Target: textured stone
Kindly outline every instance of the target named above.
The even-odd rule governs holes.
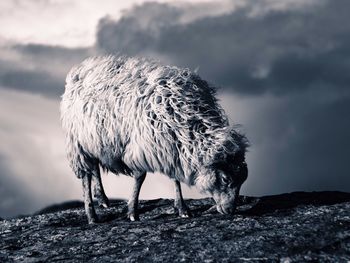
[[[0,262],[49,262],[61,260],[68,262],[141,262],[272,262],[317,262],[345,262],[350,260],[350,193],[330,192],[319,192],[307,193],[300,192],[259,198],[249,197],[241,197],[237,213],[232,216],[204,212],[213,204],[212,199],[186,200],[195,217],[189,219],[179,218],[174,214],[173,201],[160,199],[140,202],[140,222],[128,222],[126,215],[126,202],[121,200],[113,200],[111,208],[97,210],[102,223],[88,225],[81,202],[77,201],[48,207],[34,215],[0,221]]]

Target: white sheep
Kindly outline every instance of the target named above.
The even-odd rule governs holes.
[[[181,195],[180,182],[197,186],[201,190],[211,194],[216,202],[216,208],[221,213],[233,213],[241,185],[246,180],[248,171],[245,161],[245,152],[248,145],[246,137],[229,126],[227,117],[215,98],[215,89],[197,75],[186,69],[161,65],[157,62],[146,59],[110,56],[102,56],[87,59],[72,69],[67,76],[65,92],[62,97],[61,106],[61,122],[66,135],[68,158],[71,166],[77,177],[82,179],[85,208],[89,223],[96,222],[97,218],[92,202],[91,179],[96,180],[95,195],[101,205],[108,206],[108,201],[102,186],[99,167],[117,174],[121,173],[134,177],[135,182],[133,193],[128,204],[128,215],[131,220],[138,220],[137,208],[139,192],[147,172],[160,172],[174,180],[176,192],[175,204],[180,216],[185,217],[191,215]]]

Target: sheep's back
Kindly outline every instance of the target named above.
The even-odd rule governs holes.
[[[155,62],[143,59],[108,56],[102,57],[89,58],[71,70],[67,76],[66,83],[66,88],[61,105],[62,123],[68,137],[79,142],[90,154],[110,165],[118,158],[123,158],[123,161],[133,169],[159,171],[173,174],[177,168],[176,173],[183,174],[183,169],[190,169],[191,164],[198,163],[203,150],[210,148],[216,139],[215,131],[227,126],[227,121],[216,101],[214,91],[207,83],[188,70],[175,67],[162,66]]]

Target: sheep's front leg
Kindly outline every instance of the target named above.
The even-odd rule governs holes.
[[[82,178],[83,191],[84,203],[85,209],[89,224],[96,223],[97,221],[97,217],[93,204],[91,188],[91,174],[85,173],[83,177]]]
[[[94,171],[94,177],[93,175],[94,185],[94,195],[97,200],[99,205],[102,207],[106,208],[110,206],[109,201],[105,193],[102,183],[100,172],[98,165],[97,166]]]
[[[134,181],[133,191],[128,203],[128,218],[132,221],[134,221],[139,220],[138,210],[137,212],[138,207],[139,195],[141,187],[145,179],[146,175],[146,173],[139,173],[141,174],[136,174],[134,177]]]
[[[180,181],[176,180],[175,181],[175,200],[174,204],[175,206],[175,210],[176,208],[180,217],[187,218],[192,216],[190,211],[183,199],[181,187]]]

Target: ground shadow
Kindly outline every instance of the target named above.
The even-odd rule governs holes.
[[[255,202],[255,204],[247,209],[242,209],[242,211],[238,211],[239,214],[246,215],[261,215],[274,212],[278,210],[286,210],[294,208],[301,205],[315,205],[313,206],[331,205],[350,201],[350,193],[341,192],[333,191],[326,191],[322,192],[295,192],[277,195],[269,196],[265,196],[260,198],[250,197],[242,197],[248,199],[243,201],[241,205],[248,205],[252,202]]]

